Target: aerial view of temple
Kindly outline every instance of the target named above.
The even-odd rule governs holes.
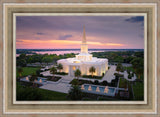
[[[57,61],[58,64],[62,64],[63,66],[63,70],[61,71],[68,73],[69,76],[74,76],[74,72],[77,68],[78,69],[81,71],[81,75],[91,75],[91,73],[89,71],[90,68],[93,67],[95,68],[95,72],[94,75],[97,76],[101,76],[106,73],[106,72],[108,69],[108,59],[104,59],[95,57],[93,57],[91,53],[90,55],[88,52],[88,46],[86,38],[85,30],[85,26],[83,29],[83,37],[81,45],[81,52],[73,58],[61,59]]]

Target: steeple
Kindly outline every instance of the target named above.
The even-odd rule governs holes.
[[[86,44],[86,39],[85,28],[85,24],[83,27],[83,36],[82,43],[85,44]]]
[[[82,61],[91,61],[92,59],[92,55],[88,53],[88,47],[86,39],[85,28],[85,26],[83,26],[83,34],[81,46],[81,53],[77,55],[76,54],[76,59]]]
[[[83,37],[81,47],[81,53],[83,53],[87,54],[88,52],[88,46],[86,40],[85,27],[84,25],[83,30]]]

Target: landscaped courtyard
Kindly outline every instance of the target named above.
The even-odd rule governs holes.
[[[141,66],[142,66],[142,59],[134,57],[133,56],[132,61],[129,57],[130,62],[127,64],[128,63],[119,63],[121,62],[113,63],[109,63],[108,69],[105,73],[100,76],[95,75],[95,70],[94,66],[90,67],[93,68],[88,72],[91,74],[87,75],[82,75],[80,70],[79,69],[75,70],[74,75],[75,76],[69,76],[69,74],[62,71],[63,67],[63,65],[50,63],[45,63],[49,61],[46,60],[52,60],[53,58],[52,59],[48,59],[48,57],[53,57],[53,55],[39,55],[26,56],[22,54],[19,58],[18,61],[22,60],[23,62],[25,57],[26,58],[30,57],[35,60],[39,59],[43,56],[44,56],[44,62],[40,63],[36,63],[32,64],[22,65],[17,66],[17,73],[16,71],[17,81],[18,85],[17,86],[19,90],[17,92],[17,100],[22,100],[22,98],[29,100],[30,97],[32,100],[37,100],[40,98],[32,96],[35,95],[29,91],[37,91],[36,95],[38,92],[40,96],[41,95],[42,90],[47,92],[49,91],[54,93],[55,94],[51,93],[55,98],[49,98],[49,99],[45,96],[41,96],[43,99],[41,100],[57,100],[59,96],[59,100],[142,100],[144,99],[144,95],[143,74]],[[23,92],[26,97],[26,98],[20,95],[22,94]],[[75,96],[75,97],[70,98],[70,95]],[[31,63],[31,61],[29,62],[27,58],[26,60],[30,63]],[[139,54],[135,56],[142,56],[140,55]],[[79,97],[76,96],[75,95],[75,94],[79,96]],[[54,55],[56,58],[58,57]],[[101,52],[104,54],[106,53]],[[114,59],[117,60],[117,58]],[[76,93],[79,92],[78,94]],[[27,96],[25,95],[28,94]]]
[[[104,75],[101,79],[94,78],[94,76],[89,78],[85,78],[81,77],[81,76],[77,78],[68,76],[69,75],[60,75],[55,73],[54,75],[49,71],[44,71],[39,73],[39,74],[44,77],[39,77],[37,83],[40,85],[35,89],[33,91],[35,90],[39,92],[40,93],[46,91],[46,93],[49,92],[53,92],[49,95],[53,95],[50,97],[55,97],[53,98],[49,98],[49,100],[57,100],[55,99],[64,100],[69,100],[66,97],[68,93],[74,84],[75,85],[79,85],[80,87],[84,84],[88,84],[90,86],[103,86],[114,87],[115,89],[115,93],[117,92],[118,96],[119,95],[118,91],[130,91],[129,94],[131,94],[132,96],[133,92],[132,91],[134,91],[134,97],[135,100],[143,98],[136,93],[142,93],[141,89],[137,92],[136,90],[137,90],[136,88],[138,85],[141,86],[138,82],[134,85],[132,85],[133,90],[129,90],[128,87],[128,86],[132,86],[130,84],[130,82],[134,82],[136,79],[136,77],[134,76],[130,79],[127,77],[128,75],[127,71],[121,72],[116,71],[117,66],[115,65],[110,65],[110,69]],[[36,68],[24,67],[23,70],[24,70],[22,76],[26,76],[23,78],[21,78],[21,81],[25,81],[27,76],[28,76],[31,74],[37,73],[35,72],[41,68]],[[29,90],[33,88],[31,88],[21,87],[19,83],[17,88],[21,88],[18,90]],[[103,101],[104,99],[109,100],[107,99],[112,100],[108,98],[104,98],[103,92],[102,94],[98,94],[102,97]],[[85,100],[90,100],[90,97],[89,99],[84,97]],[[88,92],[81,91],[84,93],[91,93],[87,91]],[[44,96],[44,99],[48,99],[48,98]],[[119,77],[117,77],[117,74],[120,74]],[[100,99],[102,98],[97,97],[99,99]],[[117,100],[115,97],[114,101],[115,100]],[[22,98],[18,98],[16,99],[20,99]],[[97,93],[93,94],[96,95],[96,94]],[[96,88],[95,91],[96,93]],[[63,98],[60,97],[62,96]],[[41,83],[40,81],[41,79]],[[31,72],[28,72],[29,71]],[[77,81],[77,84],[76,83]],[[31,87],[31,84],[30,85]],[[55,95],[57,96],[54,96]],[[116,97],[116,94],[115,96]],[[133,96],[132,97],[133,99]]]

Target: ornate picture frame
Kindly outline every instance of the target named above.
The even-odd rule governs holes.
[[[1,99],[3,110],[3,115],[8,114],[157,114],[157,104],[158,106],[157,97],[157,24],[157,3],[77,3],[18,3],[5,3],[4,1],[2,5],[3,9],[3,73],[3,98]],[[93,13],[108,13],[112,14],[121,13],[125,13],[129,14],[138,13],[144,14],[146,17],[146,40],[145,44],[146,48],[145,58],[145,72],[146,76],[145,85],[145,103],[137,102],[131,102],[133,103],[127,102],[122,103],[116,102],[106,102],[108,103],[103,102],[89,103],[81,102],[77,103],[75,102],[71,103],[63,102],[57,102],[52,103],[48,102],[35,102],[37,103],[19,102],[17,103],[15,99],[15,81],[14,76],[16,72],[15,63],[15,54],[16,56],[15,49],[15,32],[16,30],[14,26],[15,21],[14,19],[17,14],[32,14],[35,13],[61,13],[65,14],[74,13],[72,14],[84,13],[88,14]]]

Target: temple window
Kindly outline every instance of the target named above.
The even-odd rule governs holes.
[[[74,65],[73,68],[74,72],[76,69],[76,67]]]

